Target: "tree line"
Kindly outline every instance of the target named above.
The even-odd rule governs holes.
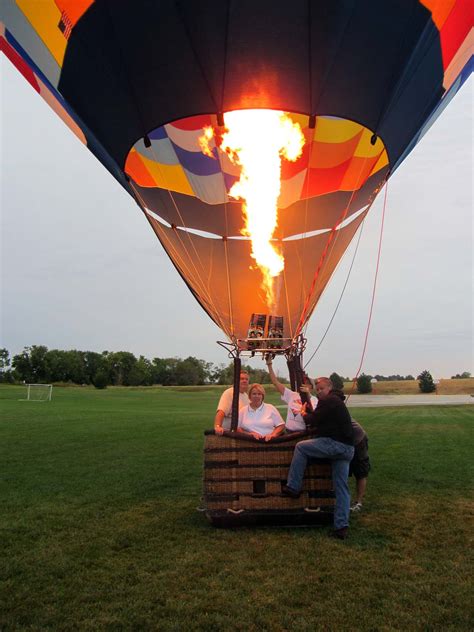
[[[49,349],[42,345],[26,346],[20,354],[14,355],[11,360],[7,349],[0,349],[0,382],[49,383],[67,383],[91,385],[101,388],[111,385],[116,386],[144,386],[159,385],[170,386],[216,384],[226,385],[233,382],[233,363],[226,366],[222,364],[218,365],[190,356],[184,359],[178,358],[162,358],[156,357],[151,360],[141,355],[137,358],[133,353],[125,351],[99,353],[90,351]],[[249,373],[251,382],[269,383],[270,379],[266,370],[244,366]]]
[[[151,360],[141,355],[137,358],[133,353],[125,351],[112,352],[104,351],[100,353],[88,351],[48,349],[45,345],[33,345],[25,348],[11,359],[7,348],[0,349],[0,382],[51,383],[67,383],[93,385],[101,389],[109,385],[120,386],[144,386],[159,385],[170,386],[214,384],[227,385],[233,383],[233,363],[217,365],[191,356],[184,359],[178,358],[162,358],[156,357]],[[403,376],[399,375],[367,375],[363,373],[357,378],[357,390],[361,393],[372,392],[372,380],[383,381],[415,380],[412,375]],[[268,371],[247,365],[242,367],[249,372],[250,381],[264,384],[271,383]],[[334,372],[330,376],[336,388],[343,388],[345,382],[353,381]],[[454,379],[465,379],[471,376],[467,371],[451,377]],[[423,387],[435,389],[431,374],[427,384],[423,381]],[[279,377],[280,381],[288,383],[286,378]]]

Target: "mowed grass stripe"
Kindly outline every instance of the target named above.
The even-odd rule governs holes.
[[[330,541],[325,528],[216,530],[196,510],[200,503],[203,461],[203,431],[211,426],[217,398],[216,391],[181,391],[162,389],[54,389],[52,403],[17,402],[15,386],[0,388],[1,512],[0,629],[10,630],[312,630],[471,630],[473,619],[470,589],[473,469],[472,407],[357,408],[352,412],[368,431],[373,468],[364,512],[352,520],[351,538],[345,543]]]

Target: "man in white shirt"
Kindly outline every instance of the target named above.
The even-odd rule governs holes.
[[[223,392],[219,401],[214,423],[214,429],[217,434],[222,435],[225,430],[231,430],[233,387],[230,387]],[[244,406],[249,405],[249,399],[247,393],[249,382],[249,376],[248,372],[243,370],[240,374],[239,391],[239,410]]]
[[[283,401],[288,405],[286,421],[286,429],[290,432],[302,431],[306,430],[306,426],[302,416],[299,412],[302,404],[301,400],[301,396],[298,392],[292,391],[279,382],[273,369],[271,355],[266,358],[267,366],[272,383],[279,392]],[[310,399],[313,410],[316,408],[318,399],[310,394],[313,389],[313,385],[311,383],[304,386],[310,396]]]

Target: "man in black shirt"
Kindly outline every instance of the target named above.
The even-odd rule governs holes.
[[[305,469],[309,458],[326,458],[331,460],[333,484],[336,498],[334,516],[334,527],[333,536],[340,539],[346,539],[348,530],[350,506],[350,496],[348,482],[349,464],[354,455],[353,438],[353,431],[350,414],[344,403],[345,397],[341,391],[334,389],[330,378],[317,378],[316,384],[317,406],[313,413],[306,414],[304,405],[302,411],[305,422],[314,432],[316,438],[302,441],[296,445],[287,480],[287,485],[283,487],[283,494],[295,498],[299,497]]]

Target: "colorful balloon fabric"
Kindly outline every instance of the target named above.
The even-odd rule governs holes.
[[[203,154],[198,141],[206,125],[218,130],[222,113],[238,109],[261,108],[282,110],[301,126],[306,140],[302,155],[295,163],[284,162],[275,242],[285,258],[285,271],[277,278],[273,316],[283,316],[284,336],[293,337],[302,330],[344,252],[381,187],[401,163],[472,72],[472,4],[466,0],[425,0],[406,2],[383,0],[317,2],[270,0],[201,0],[197,3],[183,0],[120,0],[3,0],[1,5],[0,46],[10,61],[136,200],[177,269],[202,306],[230,339],[245,338],[252,313],[268,314],[259,272],[250,256],[250,241],[242,236],[242,204],[228,195],[241,170],[214,144],[211,157]]]

